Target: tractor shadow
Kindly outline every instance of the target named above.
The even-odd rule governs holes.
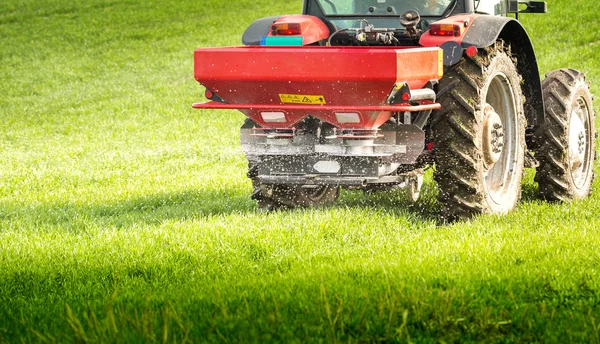
[[[34,204],[0,203],[0,228],[13,228],[17,227],[29,230],[33,228],[40,231],[55,230],[77,233],[84,233],[93,228],[124,230],[139,228],[146,226],[158,226],[166,222],[188,221],[192,222],[201,219],[216,216],[235,214],[263,214],[267,216],[278,214],[284,216],[298,211],[323,212],[339,207],[385,213],[392,216],[402,217],[415,224],[433,222],[437,225],[444,224],[440,208],[435,198],[437,194],[437,184],[427,181],[423,186],[420,199],[414,203],[410,202],[402,190],[383,191],[374,193],[366,193],[356,190],[350,191],[344,190],[338,201],[331,205],[305,209],[284,209],[272,211],[265,211],[258,208],[256,202],[250,198],[250,190],[246,188],[222,188],[207,190],[189,190],[177,193],[161,193],[120,200],[115,202]]]
[[[436,183],[431,180],[426,180],[422,187],[420,197],[416,202],[410,201],[406,191],[401,189],[392,189],[387,191],[369,192],[364,192],[359,190],[343,191],[341,199],[333,206],[340,206],[349,208],[370,209],[377,211],[383,210],[387,214],[404,218],[415,224],[424,223],[433,223],[437,226],[441,226],[449,224],[444,218],[444,216],[441,205],[437,200],[438,189]]]
[[[446,226],[453,223],[468,222],[472,220],[448,220],[441,203],[436,199],[439,192],[437,184],[433,180],[431,173],[425,179],[419,199],[415,202],[410,201],[404,190],[395,189],[373,193],[366,193],[357,190],[349,191],[344,191],[339,201],[333,206],[344,206],[350,208],[370,208],[376,210],[383,210],[388,214],[404,218],[415,224],[424,223],[433,223],[438,227]],[[540,202],[538,191],[538,186],[534,179],[535,172],[527,170],[523,179],[521,191],[521,198],[517,207],[518,208],[519,204]]]
[[[105,228],[124,229],[136,227],[143,225],[158,225],[164,222],[175,221],[191,221],[211,216],[256,212],[256,205],[250,198],[247,190],[231,189],[219,189],[217,190],[196,190],[177,193],[164,193],[142,196],[110,203],[86,204],[67,203],[34,205],[20,204],[0,204],[0,227],[15,226],[40,230],[61,228],[67,231],[78,232],[84,232],[92,226]]]
[[[104,228],[125,229],[148,225],[159,225],[164,222],[183,221],[191,221],[214,216],[234,214],[269,213],[258,209],[255,201],[250,199],[250,190],[246,188],[221,188],[206,190],[191,190],[175,193],[163,193],[148,195],[107,203],[82,203],[42,204],[34,205],[14,203],[0,203],[0,228],[18,227],[41,230],[58,228],[74,232],[84,232],[92,226]],[[343,190],[340,198],[332,205],[316,207],[315,211],[325,211],[339,207],[379,212],[405,219],[414,224],[432,223],[439,227],[451,223],[446,221],[441,204],[436,199],[438,192],[437,184],[430,178],[426,178],[422,188],[420,198],[415,202],[410,202],[404,190],[398,189],[369,193],[358,190]],[[533,182],[533,178],[523,180],[521,203],[537,202],[537,183]],[[276,210],[283,214],[297,210]]]

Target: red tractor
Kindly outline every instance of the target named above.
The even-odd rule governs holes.
[[[509,0],[304,0],[303,14],[270,17],[257,20],[243,33],[243,47],[199,49],[195,51],[195,79],[206,87],[208,102],[193,104],[198,109],[238,109],[248,117],[241,129],[241,143],[249,164],[248,176],[255,186],[252,196],[262,208],[294,207],[329,203],[336,200],[340,188],[377,190],[403,186],[414,201],[419,196],[424,169],[434,165],[440,200],[447,218],[467,218],[479,213],[505,213],[514,209],[519,199],[524,167],[535,168],[540,195],[546,200],[565,201],[586,198],[591,191],[595,153],[595,118],[589,86],[583,73],[570,69],[551,71],[541,83],[534,50],[527,33],[518,20],[519,13],[546,13],[546,3]]]

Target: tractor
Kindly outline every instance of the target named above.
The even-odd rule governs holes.
[[[542,82],[531,39],[517,18],[524,13],[546,13],[546,2],[507,0],[303,0],[303,14],[268,17],[255,20],[242,35],[243,46],[197,49],[194,54],[194,77],[205,89],[206,102],[192,104],[197,109],[237,109],[247,116],[240,133],[242,149],[248,160],[248,175],[253,185],[252,197],[262,209],[290,208],[332,203],[337,199],[341,188],[370,191],[405,188],[410,200],[418,200],[426,168],[434,168],[433,178],[437,183],[443,217],[450,219],[467,219],[478,214],[504,214],[514,209],[520,198],[524,168],[535,168],[540,197],[550,201],[570,201],[586,198],[590,193],[594,175],[595,145],[595,118],[589,84],[583,73],[572,69],[549,71]]]

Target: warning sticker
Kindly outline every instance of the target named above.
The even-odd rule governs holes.
[[[282,103],[287,103],[317,105],[322,105],[326,103],[324,96],[320,95],[310,95],[288,94],[279,94],[280,99]]]

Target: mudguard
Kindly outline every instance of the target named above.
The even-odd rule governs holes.
[[[301,37],[302,45],[311,45],[325,40],[329,37],[330,31],[326,24],[318,17],[307,15],[285,15],[281,16],[267,17],[256,20],[247,28],[242,37],[242,43],[247,46],[252,46],[261,45],[261,39],[264,37],[272,37],[277,35],[272,26],[282,24],[293,23],[301,27],[301,35],[281,36],[284,37]]]
[[[247,28],[242,37],[242,43],[247,46],[255,46],[260,45],[261,38],[268,35],[270,31],[271,25],[282,16],[273,16],[271,17],[267,17],[255,20],[251,25]]]
[[[505,17],[481,15],[474,18],[468,30],[464,36],[461,44],[464,49],[474,45],[478,48],[482,48],[490,46],[498,40],[502,40],[511,46],[511,50],[517,61],[517,68],[524,81],[522,88],[526,101],[524,105],[525,113],[529,127],[538,127],[544,123],[544,108],[541,84],[538,66],[532,43],[524,27],[516,19]],[[528,142],[528,146],[533,143]]]
[[[277,19],[274,23],[268,36],[272,37],[276,36],[281,37],[302,37],[302,45],[306,46],[307,45],[317,44],[326,41],[330,34],[330,30],[320,18],[308,15],[286,15]],[[280,25],[286,26],[291,24],[292,25],[298,25],[300,29],[300,35],[285,35],[281,36],[273,29]]]

